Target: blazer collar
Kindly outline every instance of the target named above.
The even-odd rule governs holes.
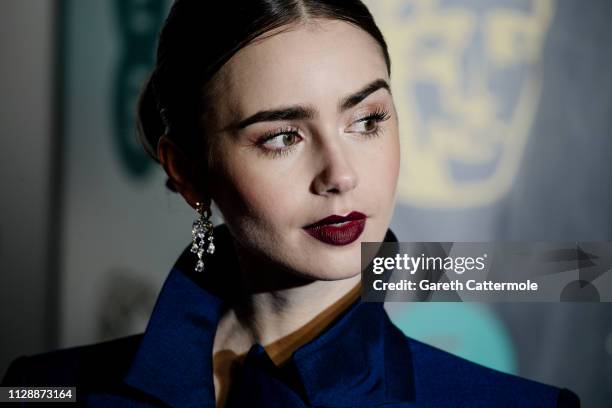
[[[215,398],[212,361],[212,348],[217,325],[225,307],[223,287],[214,277],[214,273],[192,273],[194,258],[188,247],[177,260],[163,286],[141,342],[124,382],[172,406],[215,406]],[[327,407],[370,406],[414,399],[414,386],[409,348],[404,336],[390,321],[381,303],[366,303],[358,299],[318,337],[297,349],[287,365],[296,374],[297,384],[295,391],[308,404]],[[224,270],[237,267],[227,226],[221,225],[214,229],[218,251],[206,260],[209,270]],[[256,343],[248,353],[243,365],[256,365],[267,360],[269,373],[272,365],[262,346]],[[385,242],[398,242],[390,228],[385,237]],[[260,374],[265,371],[246,371]],[[253,378],[248,383],[257,383]]]

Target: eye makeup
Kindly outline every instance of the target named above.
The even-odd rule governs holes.
[[[347,133],[360,133],[367,137],[374,137],[379,136],[381,130],[380,123],[387,121],[391,116],[389,110],[381,107],[377,107],[374,111],[352,122]],[[361,130],[353,130],[352,128],[357,125],[363,125],[365,129]],[[372,129],[367,129],[367,124],[373,125],[375,127]]]
[[[302,139],[299,133],[299,128],[291,126],[287,126],[267,132],[262,136],[258,138],[255,144],[259,151],[267,155],[271,155],[272,157],[276,157],[288,154],[299,141],[290,144],[285,146],[270,148],[272,147],[264,147],[272,145],[271,141],[278,140],[283,144],[288,140],[294,140],[297,138]],[[294,139],[284,139],[287,136]]]
[[[269,131],[258,137],[254,145],[263,154],[274,158],[287,155],[305,138],[300,135],[299,127],[292,126],[284,126],[277,129]],[[377,107],[353,121],[345,131],[347,133],[358,133],[363,135],[368,138],[372,138],[380,135],[382,129],[380,123],[386,121],[391,117],[390,112],[387,108]],[[363,125],[363,129],[358,127]]]

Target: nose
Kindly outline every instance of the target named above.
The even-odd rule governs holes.
[[[313,181],[313,189],[316,194],[325,196],[345,193],[354,189],[357,185],[357,175],[353,167],[353,163],[351,160],[350,155],[342,145],[340,141],[323,143],[319,152],[322,164],[321,169]]]

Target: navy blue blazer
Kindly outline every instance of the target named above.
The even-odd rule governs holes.
[[[232,381],[226,407],[384,407],[388,408],[431,407],[579,407],[578,397],[570,391],[489,369],[407,337],[393,325],[380,303],[368,303],[357,300],[315,339],[297,349],[287,363],[277,368],[259,343],[252,346]],[[212,347],[217,324],[231,294],[222,282],[236,265],[227,227],[219,226],[215,230],[218,251],[207,262],[208,270],[201,274],[193,273],[194,257],[187,248],[171,270],[164,284],[145,332],[141,334],[101,343],[58,350],[32,356],[22,356],[11,364],[3,381],[2,386],[77,386],[77,398],[83,405],[95,407],[216,407],[212,368]],[[390,229],[384,241],[398,241]]]

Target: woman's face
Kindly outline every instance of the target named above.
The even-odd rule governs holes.
[[[360,241],[383,241],[393,211],[400,156],[397,116],[389,89],[387,69],[379,44],[366,32],[347,23],[333,20],[317,20],[314,24],[300,25],[253,43],[241,50],[228,61],[215,77],[213,89],[213,119],[208,122],[215,160],[209,181],[212,198],[222,213],[233,236],[242,247],[284,269],[309,278],[327,280],[348,278],[360,273]],[[366,216],[364,221],[354,221],[343,225],[308,229],[304,228],[332,215],[344,216],[356,211]]]

